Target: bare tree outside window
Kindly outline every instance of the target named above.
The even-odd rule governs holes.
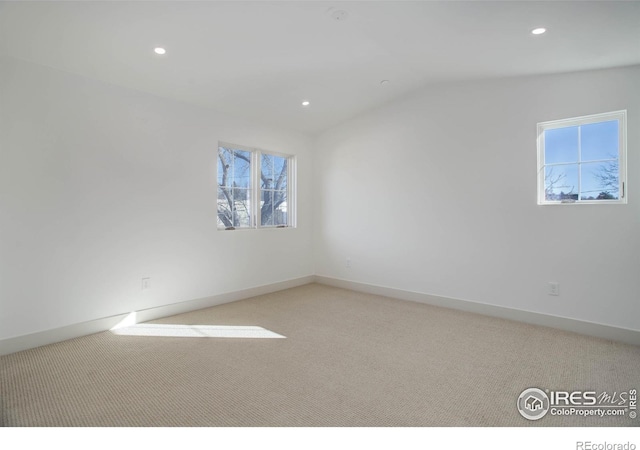
[[[554,167],[549,167],[545,173],[545,200],[573,200],[577,199],[577,194],[574,193],[574,186],[569,186],[566,181],[567,177],[566,173],[562,172],[556,172]]]
[[[619,165],[618,160],[613,160],[605,164],[601,165],[598,169],[594,170],[593,175],[599,182],[602,191],[597,195],[601,198],[607,199],[605,198],[617,199],[619,195]]]

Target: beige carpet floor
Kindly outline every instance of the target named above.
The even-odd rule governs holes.
[[[154,321],[167,324],[260,326],[283,335],[287,339],[255,339],[121,336],[106,332],[0,357],[0,418],[2,426],[618,426],[640,426],[640,419],[625,417],[593,418],[547,416],[535,423],[522,418],[516,408],[517,397],[525,389],[625,391],[640,388],[640,348],[562,331],[314,284]]]

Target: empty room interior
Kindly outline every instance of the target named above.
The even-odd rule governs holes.
[[[1,2],[0,7],[0,427],[639,427],[636,395],[640,380],[640,1],[497,2],[401,1]]]

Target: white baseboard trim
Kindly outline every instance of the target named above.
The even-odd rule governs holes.
[[[316,283],[367,293],[432,305],[455,309],[474,313],[548,327],[635,345],[640,345],[640,331],[591,322],[499,306],[458,299],[443,297],[347,280],[317,275],[314,278]]]
[[[197,310],[235,301],[275,292],[311,283],[315,281],[314,275],[302,277],[227,293],[220,294],[209,297],[187,301],[136,311],[136,323],[143,322],[173,315]],[[109,330],[117,325],[130,315],[129,312],[121,314],[34,333],[4,339],[0,340],[0,356],[34,348],[100,332]]]
[[[404,300],[449,308],[564,330],[634,345],[640,345],[640,331],[562,317],[457,299],[438,296],[318,275],[312,275],[208,297],[136,311],[136,323],[143,322],[173,315],[188,312],[258,296],[315,282],[321,284]],[[29,334],[0,340],[0,356],[9,354],[108,330],[114,327],[129,316],[128,312],[108,317]]]

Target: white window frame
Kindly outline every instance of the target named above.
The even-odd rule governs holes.
[[[297,228],[296,200],[297,186],[297,163],[295,155],[288,154],[228,143],[220,141],[216,150],[216,200],[218,193],[218,158],[217,153],[221,147],[248,152],[251,154],[251,164],[250,203],[250,226],[235,228],[230,230],[280,229],[291,228]],[[261,157],[263,154],[275,156],[287,159],[287,225],[273,225],[265,226],[261,225],[261,207],[260,203],[261,195]],[[230,229],[223,227],[217,226],[218,231],[229,231]],[[216,203],[216,218],[217,216],[217,201]]]
[[[627,144],[626,131],[627,127],[626,110],[615,111],[552,121],[537,123],[537,143],[538,161],[537,182],[538,204],[543,205],[611,204],[627,204],[626,167]],[[544,131],[548,130],[604,122],[618,119],[618,142],[619,194],[618,199],[586,200],[552,200],[547,200],[545,194],[545,147]],[[578,165],[578,176],[580,181],[580,165],[584,163],[581,159],[579,146],[578,162],[572,163]],[[580,187],[577,194],[580,195]]]

